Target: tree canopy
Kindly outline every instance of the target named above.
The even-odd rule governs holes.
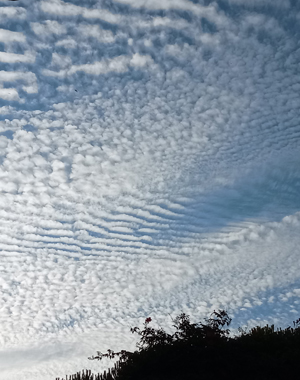
[[[207,379],[226,379],[287,380],[300,379],[300,319],[293,322],[293,327],[275,330],[274,325],[258,326],[247,331],[240,328],[238,336],[230,337],[229,326],[232,320],[224,309],[212,313],[204,322],[190,323],[190,317],[184,313],[177,316],[173,321],[173,326],[176,330],[173,334],[169,334],[161,328],[157,329],[150,327],[151,318],[146,318],[142,330],[138,327],[131,328],[131,332],[138,334],[140,339],[137,343],[137,350],[133,352],[123,350],[116,352],[110,349],[104,354],[98,351],[96,356],[91,356],[89,360],[100,360],[104,357],[119,359],[109,371],[102,374],[93,375],[89,372],[75,375],[69,379],[80,380],[176,380],[188,379],[192,380]]]

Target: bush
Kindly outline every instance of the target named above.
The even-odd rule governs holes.
[[[112,358],[119,357],[119,359],[113,368],[101,375],[84,374],[70,379],[79,380],[174,380],[187,379],[191,380],[208,379],[224,379],[288,380],[299,379],[300,367],[300,319],[294,322],[294,327],[289,327],[284,330],[280,329],[275,331],[274,326],[254,327],[249,332],[239,329],[241,335],[229,338],[229,327],[231,320],[226,311],[220,310],[212,313],[210,318],[206,318],[204,323],[191,323],[188,315],[182,313],[173,320],[173,326],[176,330],[174,334],[168,334],[162,329],[156,329],[149,326],[152,318],[147,318],[144,323],[143,330],[137,327],[131,328],[131,332],[139,335],[140,339],[135,352],[124,351],[116,352],[109,349],[105,355],[99,351],[96,356],[92,356],[89,360],[100,360],[104,357]]]

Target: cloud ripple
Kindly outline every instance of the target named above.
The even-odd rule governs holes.
[[[222,2],[209,5],[205,2],[120,0],[107,2],[95,1],[84,6],[75,0],[55,2],[24,1],[16,6],[1,1],[0,18],[0,238],[0,379],[51,379],[89,367],[98,372],[109,364],[89,363],[86,358],[97,350],[135,348],[129,327],[141,324],[148,315],[163,326],[169,325],[169,313],[174,316],[183,310],[197,320],[218,308],[227,308],[237,326],[271,322],[284,325],[299,317],[299,245],[300,209],[299,45],[298,7],[288,2],[230,1],[227,6]]]

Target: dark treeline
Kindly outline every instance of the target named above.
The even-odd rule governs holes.
[[[168,334],[162,329],[156,329],[149,326],[151,318],[146,319],[142,330],[137,327],[130,329],[141,337],[137,345],[138,350],[131,352],[123,350],[119,352],[108,350],[106,354],[97,351],[97,356],[88,359],[95,360],[100,360],[104,357],[112,358],[119,357],[114,367],[102,374],[92,374],[90,370],[66,377],[67,380],[201,380],[224,379],[254,380],[300,380],[300,319],[293,322],[293,327],[275,330],[273,326],[255,327],[247,331],[240,328],[238,336],[231,337],[229,327],[231,320],[225,310],[212,313],[211,318],[206,318],[204,323],[191,323],[188,315],[182,313],[172,321],[176,330],[174,334]]]

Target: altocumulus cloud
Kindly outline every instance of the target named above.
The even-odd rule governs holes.
[[[299,29],[300,7],[294,1],[232,0],[216,2],[178,0],[52,1],[25,0],[17,2],[0,1],[0,306],[0,380],[51,379],[89,367],[98,373],[109,363],[88,362],[87,357],[100,349],[134,349],[134,339],[128,327],[141,324],[149,315],[162,326],[170,325],[169,313],[174,316],[183,311],[197,321],[218,308],[226,308],[237,326],[272,322],[283,327],[299,316],[300,274],[299,246],[300,212],[300,166]]]

